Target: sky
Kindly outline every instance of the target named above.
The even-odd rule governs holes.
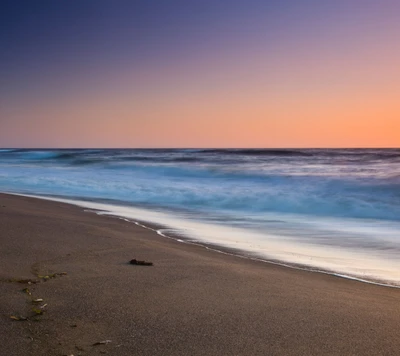
[[[311,147],[400,147],[400,2],[396,0],[201,0],[35,0],[2,1],[0,7],[0,147],[62,148],[75,147]]]

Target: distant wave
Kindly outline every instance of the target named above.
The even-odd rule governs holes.
[[[135,156],[133,157],[117,157],[116,160],[121,161],[136,161],[141,162],[139,161],[158,162],[198,162],[204,160],[200,157],[189,156],[183,157],[165,157],[143,156]]]
[[[228,157],[232,157],[232,159],[245,159],[245,157],[314,157],[318,159],[330,158],[343,161],[357,161],[361,163],[376,160],[393,160],[397,162],[400,158],[400,149],[137,149],[133,150],[127,149],[38,149],[34,150],[22,149],[0,149],[0,155],[5,158],[9,159],[14,157],[29,161],[51,161],[68,162],[81,165],[103,162],[127,162],[131,161],[144,162],[196,162],[207,161],[212,162],[216,160],[220,163],[235,163],[235,161],[228,161]]]
[[[332,157],[346,157],[365,158],[386,159],[396,158],[400,157],[400,149],[331,149],[329,150],[310,150],[314,153],[319,156]]]
[[[236,155],[257,156],[312,156],[312,153],[298,150],[280,149],[279,150],[273,149],[206,149],[199,152],[204,153],[219,154],[232,155]]]
[[[132,154],[132,150],[106,150],[105,154],[102,150],[49,150],[1,149],[0,154],[10,159],[19,159],[22,163],[23,161],[62,162],[69,163],[73,165],[79,165],[99,163],[104,162],[104,163],[133,162],[199,162],[204,158],[193,152],[189,152],[173,150],[135,150]],[[176,154],[181,152],[181,156]]]
[[[382,153],[376,154],[376,157],[379,159],[389,159],[400,158],[400,152],[395,152],[391,153]]]

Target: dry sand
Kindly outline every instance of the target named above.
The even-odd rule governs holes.
[[[116,218],[100,216],[66,204],[0,194],[0,276],[1,280],[0,311],[1,355],[207,355],[400,355],[400,290],[376,286],[326,275],[292,269],[222,254],[159,236],[151,231]],[[37,275],[47,275],[59,272],[68,272],[47,281],[30,285],[18,283],[20,278],[37,279]],[[31,298],[42,298],[47,305],[44,314],[33,318]],[[126,263],[133,258],[154,262],[154,267],[133,266]],[[12,321],[10,315],[29,317],[29,321]],[[32,297],[21,291],[26,287],[30,289]],[[93,346],[96,342],[111,340],[110,343]]]

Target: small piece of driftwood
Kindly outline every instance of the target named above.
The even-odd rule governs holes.
[[[132,259],[131,261],[130,259],[130,264],[134,265],[151,266],[154,264],[152,262],[142,261],[134,259]]]

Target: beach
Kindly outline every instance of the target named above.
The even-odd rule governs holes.
[[[399,153],[392,149],[241,149],[52,149],[0,149],[0,191],[43,198],[80,206],[85,209],[100,210],[107,214],[158,225],[164,227],[163,234],[170,236],[182,236],[195,242],[223,247],[238,254],[327,272],[365,281],[400,286],[400,197],[398,163]]]
[[[154,231],[111,216],[100,216],[71,205],[25,197],[0,194],[0,275],[1,281],[0,308],[1,312],[0,331],[2,338],[1,355],[305,355],[397,355],[400,348],[398,325],[400,321],[400,289],[384,287],[319,273],[298,270],[212,251],[202,246],[182,242],[157,235]],[[153,266],[130,265],[130,259],[149,261]],[[13,320],[11,316],[28,320]]]

